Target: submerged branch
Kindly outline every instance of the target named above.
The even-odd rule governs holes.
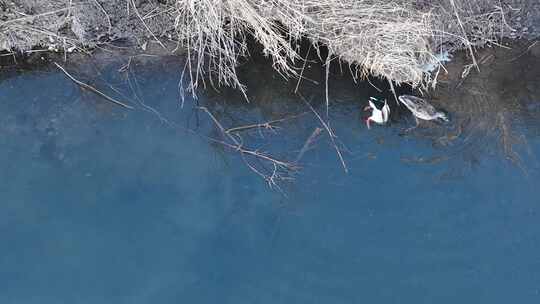
[[[330,126],[325,122],[322,118],[311,105],[302,95],[299,95],[304,102],[311,110],[313,112],[329,135],[332,145],[336,151],[337,154],[345,173],[348,173],[348,168],[340,150],[336,143],[335,138],[337,138]]]
[[[307,139],[302,148],[298,154],[296,158],[295,163],[298,163],[306,152],[309,150],[312,144],[318,136],[319,136],[323,129],[318,127],[316,127],[308,139]]]
[[[205,107],[198,107],[196,108],[206,113],[221,132],[223,136],[230,139],[232,143],[222,140],[211,138],[207,139],[213,142],[220,144],[225,147],[230,148],[239,153],[247,167],[266,181],[270,187],[280,190],[280,186],[276,182],[288,179],[281,174],[286,174],[291,171],[295,171],[299,168],[295,164],[280,160],[266,153],[244,147],[243,143],[226,130],[215,116]],[[251,156],[257,159],[270,164],[273,168],[269,174],[265,174],[258,169],[246,159],[246,156]]]
[[[91,91],[96,94],[115,104],[123,107],[129,109],[133,110],[134,108],[131,106],[117,100],[109,96],[90,85],[85,83],[78,80],[66,71],[62,66],[55,62],[54,64],[71,80],[79,86]]]
[[[272,120],[262,123],[255,124],[251,124],[235,127],[225,130],[226,133],[238,132],[258,128],[273,130],[277,128],[277,127],[272,125],[274,124],[282,122],[296,118],[302,115],[306,114],[306,112],[300,114],[291,116],[290,117],[286,117],[279,119]]]

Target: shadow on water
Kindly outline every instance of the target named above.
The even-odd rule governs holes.
[[[453,130],[436,139],[435,143],[453,152],[457,156],[474,162],[482,155],[497,153],[504,157],[527,174],[532,162],[538,162],[527,143],[527,138],[538,133],[539,97],[540,92],[536,84],[540,79],[540,60],[529,52],[528,45],[517,45],[511,50],[499,48],[482,50],[477,56],[479,61],[479,73],[471,64],[472,60],[465,55],[458,56],[448,68],[450,77],[443,76],[438,89],[432,96],[437,104],[443,106],[455,115]]]
[[[133,112],[118,108],[90,92],[81,90],[52,65],[29,71],[3,70],[1,78],[0,155],[0,240],[4,245],[0,255],[0,303],[315,303],[400,302],[431,303],[536,303],[540,297],[540,235],[537,191],[540,169],[536,156],[540,151],[539,60],[527,52],[492,51],[493,60],[481,55],[480,73],[471,70],[465,80],[440,78],[441,89],[431,96],[433,103],[453,114],[450,125],[425,124],[405,136],[401,132],[415,123],[410,114],[393,103],[391,94],[379,92],[375,87],[386,90],[388,84],[376,80],[354,83],[344,66],[332,66],[329,87],[329,120],[350,173],[345,174],[328,137],[318,120],[295,92],[297,82],[287,82],[262,59],[255,59],[240,68],[248,89],[249,103],[237,92],[227,89],[198,91],[199,102],[227,129],[278,120],[270,127],[244,129],[232,135],[245,147],[287,161],[299,160],[300,170],[283,186],[285,196],[269,189],[237,152],[219,141],[229,141],[205,113],[195,109],[196,102],[190,98],[181,109],[178,91],[180,59],[136,56],[128,62],[106,57],[65,65],[77,78],[136,107]],[[326,114],[324,70],[316,61],[307,63],[299,90],[323,118]],[[393,109],[390,125],[365,129],[362,110],[369,96],[387,97]],[[257,169],[273,169],[262,160],[252,156],[246,161]],[[462,55],[446,68],[460,70],[469,61]]]
[[[383,128],[388,136],[382,137],[379,129],[366,137],[381,146],[398,147],[411,140],[421,145],[431,145],[431,149],[424,151],[414,151],[410,154],[400,153],[400,160],[404,163],[413,165],[449,163],[448,171],[439,177],[444,178],[466,174],[463,170],[477,166],[485,158],[494,157],[504,159],[527,175],[529,169],[538,167],[538,160],[527,143],[527,138],[537,133],[540,102],[537,84],[540,76],[540,62],[527,47],[531,44],[516,44],[513,49],[486,49],[478,52],[480,73],[471,65],[472,61],[466,53],[458,54],[450,64],[444,68],[448,73],[442,71],[437,90],[425,96],[431,103],[450,114],[452,121],[448,124],[425,122],[411,133],[403,131],[414,125],[414,120],[409,112],[396,102],[387,83],[376,79],[368,81],[358,81],[352,78],[346,65],[334,64],[331,69],[329,87],[330,106],[329,121],[339,137],[339,146],[350,159],[376,157],[363,145],[355,146],[362,130],[365,116],[361,109],[365,106],[369,95],[389,99],[392,112],[389,126]],[[227,125],[237,125],[276,120],[301,114],[301,119],[295,119],[293,128],[285,128],[284,132],[303,130],[303,135],[290,136],[297,140],[301,137],[309,139],[310,132],[323,127],[302,101],[301,96],[306,96],[326,120],[325,76],[324,69],[315,55],[306,63],[302,81],[284,81],[281,75],[273,72],[269,60],[262,58],[252,60],[240,73],[248,88],[248,97],[252,103],[246,106],[244,97],[236,91],[225,90],[218,94],[217,101],[219,111],[227,112]],[[257,129],[251,133],[284,140],[290,137]],[[397,94],[411,94],[412,90],[407,87],[396,87]],[[269,148],[278,147],[278,152],[284,153],[283,144],[274,145],[269,141]],[[245,114],[246,109],[253,109],[257,112],[254,117]],[[332,142],[325,142],[322,146],[329,146]],[[293,153],[299,150],[291,147]],[[296,159],[289,154],[288,159]],[[213,100],[210,93],[208,100]]]

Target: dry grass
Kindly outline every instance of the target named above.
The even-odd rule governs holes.
[[[178,13],[175,25],[184,47],[188,50],[189,58],[186,68],[190,78],[191,88],[197,87],[204,78],[205,71],[217,77],[217,84],[235,87],[244,90],[236,74],[236,66],[238,66],[240,57],[248,55],[247,40],[247,34],[252,34],[264,47],[263,54],[272,56],[276,69],[287,75],[296,74],[289,62],[299,57],[289,40],[282,34],[282,30],[275,21],[264,17],[253,3],[249,0],[222,1],[218,0],[178,0],[176,6]],[[215,80],[210,76],[211,82]]]
[[[208,80],[212,86],[227,85],[246,91],[235,72],[241,58],[249,55],[247,40],[251,35],[263,48],[264,54],[272,58],[275,67],[284,77],[298,77],[303,63],[296,44],[300,38],[308,38],[315,46],[325,45],[332,55],[321,60],[340,59],[352,65],[353,74],[358,77],[372,75],[415,86],[423,86],[434,83],[431,76],[423,72],[422,66],[433,61],[437,52],[464,48],[473,53],[476,46],[495,41],[511,29],[505,17],[508,11],[519,9],[519,5],[535,0],[294,0],[168,0],[166,4],[128,0],[115,1],[95,0],[24,0],[17,4],[9,4],[9,13],[0,13],[0,50],[29,50],[39,45],[61,50],[95,44],[97,37],[106,32],[120,37],[126,32],[138,40],[147,36],[157,41],[172,25],[170,19],[176,16],[174,25],[182,48],[188,49],[189,60],[184,71],[192,90]],[[158,7],[167,14],[153,14]],[[142,29],[129,31],[137,26]],[[170,14],[175,16],[166,18]]]
[[[372,75],[415,86],[429,85],[433,80],[430,75],[423,72],[422,66],[435,60],[435,54],[441,51],[467,48],[474,54],[474,47],[496,39],[500,35],[508,30],[504,16],[504,9],[498,0],[436,0],[432,1],[410,0],[197,0],[176,0],[177,19],[175,25],[184,47],[188,48],[190,60],[187,64],[185,71],[189,77],[191,89],[196,88],[205,79],[210,79],[213,85],[228,85],[244,90],[236,74],[235,68],[239,63],[239,58],[248,55],[247,35],[252,35],[262,45],[264,54],[272,58],[276,69],[285,76],[298,76],[297,61],[300,57],[297,52],[296,41],[305,36],[314,44],[327,46],[331,55],[360,68],[351,70],[358,77]],[[206,72],[211,77],[205,78]]]

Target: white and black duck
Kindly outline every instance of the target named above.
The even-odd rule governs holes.
[[[450,121],[448,117],[443,111],[438,110],[426,100],[415,96],[409,95],[402,95],[398,97],[399,101],[407,107],[411,111],[415,118],[417,125],[419,124],[419,119],[428,121],[435,120],[441,120],[446,122]]]
[[[364,111],[372,110],[372,114],[365,120],[368,129],[370,129],[370,121],[378,124],[386,124],[389,118],[390,114],[390,109],[387,103],[386,99],[382,101],[374,97],[370,97],[369,101],[369,105],[364,108]]]

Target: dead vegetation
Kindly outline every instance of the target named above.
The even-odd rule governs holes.
[[[498,40],[514,30],[509,23],[509,18],[525,1],[511,1],[487,0],[474,1],[462,0],[435,0],[431,1],[411,0],[304,0],[298,1],[280,0],[176,0],[177,17],[175,24],[180,42],[189,52],[189,59],[183,73],[189,76],[190,89],[194,89],[207,79],[214,85],[226,85],[245,90],[235,70],[241,58],[248,55],[247,38],[250,34],[262,46],[264,55],[271,57],[275,68],[286,77],[298,77],[301,56],[298,52],[297,43],[301,38],[308,38],[315,46],[326,45],[330,54],[327,58],[321,58],[328,63],[332,60],[339,59],[351,65],[351,73],[358,78],[372,75],[419,87],[433,85],[435,80],[422,68],[427,64],[437,64],[437,53],[459,49],[468,49],[474,62],[475,47],[490,43],[497,44]]]
[[[69,53],[75,50],[84,51],[105,46],[116,40],[124,40],[135,46],[141,46],[149,40],[158,41],[158,44],[171,39],[174,32],[174,6],[159,3],[155,1],[129,0],[22,0],[8,1],[0,0],[0,52],[20,53],[25,54],[44,51],[63,52]]]
[[[247,147],[241,135],[236,132],[240,129],[244,130],[254,128],[264,128],[264,126],[271,125],[271,122],[266,123],[259,126],[255,126],[251,125],[243,127],[237,127],[235,131],[231,131],[231,129],[225,129],[219,120],[205,107],[198,107],[199,110],[207,114],[220,132],[223,139],[207,138],[212,142],[219,144],[238,153],[247,167],[253,172],[264,180],[270,188],[277,190],[284,194],[279,184],[292,178],[292,173],[300,168],[294,163],[281,160],[265,152]],[[251,159],[257,160],[257,162],[252,161]]]
[[[271,57],[275,68],[285,77],[299,77],[303,61],[297,43],[302,38],[308,38],[319,52],[319,46],[327,46],[330,56],[321,59],[329,63],[333,60],[341,60],[351,65],[351,73],[358,78],[372,75],[420,87],[435,84],[432,76],[424,72],[423,67],[428,63],[436,63],[438,52],[467,49],[474,55],[475,47],[497,42],[501,37],[519,37],[519,26],[527,24],[524,16],[534,15],[526,11],[538,6],[534,0],[339,0],[114,0],[20,0],[16,1],[0,1],[0,50],[15,51],[30,51],[36,48],[63,52],[92,47],[118,39],[132,39],[145,50],[147,41],[155,41],[163,50],[172,51],[164,42],[178,43],[177,49],[187,50],[190,59],[184,70],[184,78],[188,80],[190,90],[208,81],[213,86],[227,85],[246,91],[235,72],[241,58],[249,55],[248,37],[253,37],[262,47],[264,55]]]
[[[398,83],[406,83],[423,89],[436,86],[436,76],[425,72],[425,65],[436,65],[441,70],[438,54],[461,49],[468,50],[472,62],[467,71],[479,65],[476,59],[476,48],[488,44],[498,44],[500,39],[516,32],[515,17],[523,15],[526,6],[536,0],[242,0],[43,0],[22,0],[6,3],[0,1],[0,50],[32,52],[34,47],[67,53],[72,50],[100,46],[116,39],[130,39],[145,52],[150,41],[169,53],[175,50],[185,50],[188,57],[182,70],[181,92],[189,91],[194,95],[199,86],[231,86],[242,91],[247,100],[246,90],[237,73],[237,68],[245,57],[250,55],[249,41],[253,38],[260,46],[264,55],[271,58],[274,68],[285,78],[297,78],[300,85],[302,72],[307,61],[300,52],[300,40],[307,39],[312,44],[308,49],[317,52],[321,61],[325,62],[327,115],[320,115],[305,99],[306,104],[322,126],[315,130],[298,155],[297,162],[321,133],[327,134],[345,172],[349,170],[341,151],[342,147],[328,120],[328,75],[331,62],[335,60],[347,63],[355,79],[374,76]],[[207,108],[200,107],[212,120],[223,135],[223,139],[214,141],[239,153],[249,168],[265,179],[270,186],[274,187],[296,169],[296,165],[244,146],[240,131],[254,129],[275,130],[278,120],[225,129]],[[132,107],[104,95],[92,87],[74,78],[58,65],[61,70],[74,82],[116,104],[128,108]],[[322,46],[329,52],[326,56],[321,53]],[[140,102],[145,109],[154,112],[152,108]]]

